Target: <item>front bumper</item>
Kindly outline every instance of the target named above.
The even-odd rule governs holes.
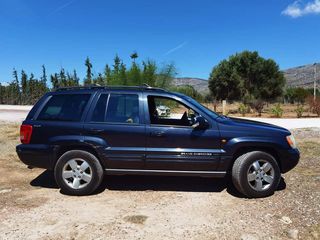
[[[56,151],[54,146],[47,145],[41,144],[21,144],[17,146],[16,147],[16,151],[21,161],[28,166],[37,167],[39,168],[50,169],[52,170],[54,167],[54,161],[56,158]]]
[[[281,172],[284,173],[288,172],[289,171],[295,167],[298,163],[300,158],[300,153],[298,149],[289,149],[291,150],[284,151],[281,153],[280,162]]]

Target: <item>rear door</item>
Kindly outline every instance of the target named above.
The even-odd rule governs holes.
[[[102,161],[108,170],[117,169],[140,169],[144,168],[145,140],[145,125],[143,115],[143,105],[141,99],[142,95],[141,92],[120,91],[118,92],[113,91],[111,92],[103,92],[98,96],[89,113],[84,128],[84,132],[86,136],[99,138],[104,140],[107,146],[103,149],[101,149]]]

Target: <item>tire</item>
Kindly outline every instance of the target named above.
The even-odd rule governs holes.
[[[232,168],[232,181],[236,189],[241,193],[250,198],[257,198],[266,197],[272,195],[277,188],[280,181],[281,175],[279,167],[277,162],[273,156],[265,152],[259,151],[253,151],[244,154],[238,157],[235,161]]]
[[[55,180],[63,193],[70,195],[82,196],[83,195],[88,195],[94,192],[99,186],[103,178],[104,172],[102,167],[98,159],[92,154],[88,152],[80,150],[72,150],[63,154],[58,160],[54,169]]]

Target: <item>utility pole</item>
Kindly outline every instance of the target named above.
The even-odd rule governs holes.
[[[316,85],[317,77],[316,79],[317,75],[316,77],[317,71],[317,63],[314,63],[314,102],[316,99]]]

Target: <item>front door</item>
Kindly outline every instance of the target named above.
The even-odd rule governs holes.
[[[112,92],[111,94],[107,93],[102,93],[96,101],[95,106],[89,114],[88,118],[84,126],[85,135],[89,137],[85,140],[90,141],[90,137],[96,137],[105,141],[103,149],[99,149],[100,153],[103,157],[104,166],[108,169],[142,169],[144,166],[145,144],[145,126],[142,113],[143,107],[142,102],[138,100],[141,96],[141,93],[120,92],[116,93]]]
[[[219,164],[221,151],[220,138],[219,131],[215,123],[208,121],[209,127],[203,130],[194,129],[192,126],[194,118],[201,114],[198,110],[189,106],[187,102],[182,99],[178,100],[173,98],[153,95],[146,95],[148,107],[145,107],[147,114],[146,123],[147,121],[146,134],[147,139],[146,148],[146,169],[153,170],[200,171],[213,171],[217,169]]]

